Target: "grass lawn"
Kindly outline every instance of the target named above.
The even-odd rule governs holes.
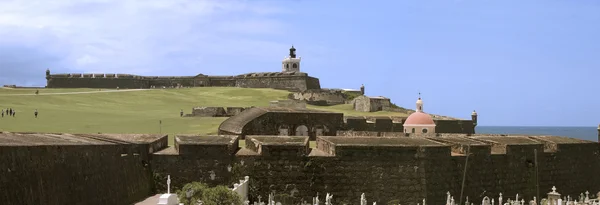
[[[237,106],[241,107],[256,106],[269,106],[269,101],[287,98],[288,91],[279,90],[224,87],[204,87],[202,88],[165,89],[140,90],[123,92],[108,92],[86,93],[64,95],[59,93],[85,92],[98,91],[98,89],[39,89],[40,95],[12,95],[16,94],[34,94],[37,89],[0,89],[0,109],[12,108],[16,110],[16,117],[8,117],[0,118],[0,130],[12,132],[50,132],[83,133],[166,133],[171,137],[176,134],[216,134],[218,126],[225,118],[206,118],[194,117],[184,118],[178,116],[181,108],[186,113],[191,113],[192,108],[198,106]],[[404,116],[407,114],[390,112],[378,112],[368,113],[353,111],[351,105],[337,105],[335,106],[309,106],[309,108],[344,113],[348,115],[395,115]],[[34,118],[34,109],[39,111],[38,119]],[[111,89],[101,89],[106,92]],[[158,122],[162,120],[162,127]]]

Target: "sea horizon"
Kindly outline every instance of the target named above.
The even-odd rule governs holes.
[[[591,126],[477,126],[475,131],[479,134],[503,134],[526,135],[549,135],[556,136],[569,137],[586,140],[594,141],[598,141],[598,134],[597,127]]]

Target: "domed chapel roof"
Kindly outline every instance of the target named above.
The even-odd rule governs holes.
[[[404,123],[404,125],[435,125],[434,121],[433,120],[430,115],[425,113],[421,111],[422,112],[417,112],[413,113],[408,117]]]
[[[403,125],[422,125],[435,126],[435,124],[432,118],[429,114],[423,112],[422,110],[423,102],[420,97],[419,97],[416,103],[416,112],[411,114],[406,120]]]

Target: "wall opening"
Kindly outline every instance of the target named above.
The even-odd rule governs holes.
[[[292,68],[298,68],[298,67],[297,63],[293,63]]]
[[[279,135],[282,136],[289,136],[289,127],[286,125],[280,125],[278,131],[279,129]]]
[[[301,125],[296,128],[296,134],[294,135],[299,136],[308,136],[308,127],[304,125]]]

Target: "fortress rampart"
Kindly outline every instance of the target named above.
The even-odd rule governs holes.
[[[251,200],[256,200],[259,195],[264,197],[273,191],[280,201],[295,202],[302,199],[308,201],[317,193],[332,193],[337,203],[359,204],[360,193],[366,193],[372,199],[381,203],[396,200],[403,204],[410,204],[425,198],[431,204],[442,204],[447,190],[457,197],[460,193],[462,178],[466,166],[464,195],[477,202],[484,191],[488,195],[496,195],[501,192],[506,196],[513,196],[518,193],[529,199],[536,195],[536,179],[535,162],[537,154],[539,190],[549,190],[553,185],[567,188],[563,195],[578,195],[577,190],[600,190],[600,177],[596,174],[600,169],[598,153],[599,145],[593,142],[561,137],[545,136],[466,135],[462,134],[435,134],[430,135],[403,137],[361,137],[317,136],[317,148],[310,149],[307,142],[308,137],[270,136],[246,136],[246,147],[234,153],[230,147],[235,147],[237,136],[207,136],[192,138],[177,138],[178,147],[193,146],[199,151],[205,147],[221,147],[217,150],[188,155],[172,147],[154,154],[152,163],[155,173],[171,174],[174,184],[179,186],[190,181],[203,181],[215,184],[226,184],[234,182],[241,176],[251,176]],[[467,152],[471,153],[466,164]]]
[[[403,125],[407,117],[383,116],[344,116],[344,126],[342,130],[349,131],[358,131],[381,132],[403,132]],[[434,119],[436,126],[436,132],[443,133],[452,133],[475,134],[475,123],[471,120],[447,119]],[[351,132],[345,132],[341,135],[356,135]],[[372,136],[371,134],[367,136]]]
[[[330,193],[334,195],[336,204],[349,203],[358,205],[361,193],[365,193],[371,200],[381,203],[396,200],[403,204],[411,204],[424,198],[431,204],[442,204],[448,190],[455,196],[459,196],[465,168],[464,196],[469,196],[470,201],[479,201],[483,195],[496,195],[501,192],[506,196],[513,196],[518,193],[527,199],[537,195],[536,182],[542,192],[554,186],[564,187],[562,194],[576,196],[580,190],[600,190],[600,178],[597,174],[600,170],[599,143],[563,137],[447,134],[413,135],[397,137],[380,137],[318,136],[316,140],[316,148],[310,148],[307,136],[247,136],[244,148],[238,149],[238,135],[205,136],[185,135],[175,136],[175,146],[166,147],[166,136],[154,135],[119,135],[99,134],[75,135],[65,134],[1,133],[0,168],[2,190],[11,190],[0,196],[4,204],[98,204],[102,203],[129,204],[152,194],[153,189],[166,190],[164,182],[166,175],[171,175],[172,190],[176,190],[186,183],[199,181],[214,185],[230,185],[243,176],[250,176],[250,200],[256,200],[273,192],[278,200],[295,203],[300,200],[308,201],[317,193]]]
[[[46,73],[47,85],[48,88],[119,88],[127,89],[171,87],[183,86],[184,87],[201,87],[205,86],[226,87],[263,88],[269,88],[299,91],[310,89],[320,89],[319,79],[310,76],[306,73],[298,72],[279,72],[251,73],[234,76],[209,76],[201,74],[194,76],[142,76],[126,74],[50,74],[49,69]]]
[[[150,165],[151,153],[163,149],[167,146],[167,136],[151,135],[127,135],[87,134],[83,135],[61,134],[13,133],[0,133],[0,177],[0,188],[3,192],[0,196],[0,201],[5,205],[36,204],[132,204],[152,194],[154,188],[153,177]]]

